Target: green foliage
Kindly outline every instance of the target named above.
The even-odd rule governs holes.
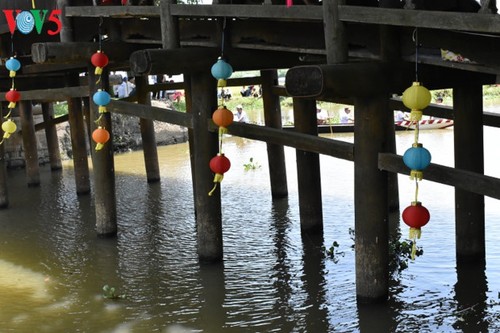
[[[250,163],[245,163],[243,166],[245,171],[255,170],[261,167],[260,163],[254,162],[253,157],[250,157],[249,162]]]
[[[330,247],[331,248],[327,249],[323,246],[322,249],[327,257],[331,259],[334,263],[338,263],[340,257],[344,256],[345,253],[338,250],[339,247],[339,243],[336,241],[334,241]]]
[[[109,285],[105,285],[102,289],[103,289],[103,297],[109,299],[124,299],[126,296],[123,294],[118,294],[115,289],[114,287],[110,287]]]
[[[389,263],[390,271],[394,274],[399,273],[405,269],[408,268],[408,264],[411,259],[411,256],[413,244],[413,240],[401,240],[399,236],[398,238],[390,241],[389,244],[389,251],[390,259]],[[423,255],[423,249],[417,246],[415,256],[417,257]]]
[[[66,102],[56,102],[58,103],[53,103],[54,112],[54,116],[57,117],[62,116],[68,114],[68,106]]]

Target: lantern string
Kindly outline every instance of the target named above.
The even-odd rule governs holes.
[[[227,19],[228,18],[224,17],[223,22],[222,32],[221,41],[221,58],[222,58],[224,54],[225,38],[225,33],[226,29]]]
[[[415,42],[415,74],[416,82],[418,82],[418,28],[415,28],[413,34],[413,39]]]
[[[32,7],[34,10],[36,6],[35,5],[35,0],[32,0]]]
[[[415,202],[418,202],[418,192],[419,190],[418,179],[419,178],[415,177],[415,186],[416,184],[415,193]]]

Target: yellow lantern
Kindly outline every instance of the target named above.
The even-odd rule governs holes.
[[[428,89],[421,85],[420,86],[420,82],[414,81],[412,86],[406,89],[403,93],[402,98],[403,104],[411,110],[410,119],[413,121],[417,121],[421,120],[422,116],[422,109],[426,108],[430,104],[431,98],[431,94]]]
[[[3,122],[1,127],[4,132],[3,138],[0,144],[3,143],[4,139],[8,139],[17,129],[16,123],[9,119],[8,120]]]

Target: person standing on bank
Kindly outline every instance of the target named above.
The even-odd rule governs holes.
[[[248,117],[244,110],[241,104],[236,106],[237,111],[235,115],[234,116],[235,119],[234,120],[238,122],[242,122],[247,123],[248,121]]]

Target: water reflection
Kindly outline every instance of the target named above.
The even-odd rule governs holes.
[[[189,157],[186,144],[159,148],[162,181],[150,184],[146,182],[141,152],[117,156],[115,163],[119,231],[116,239],[96,238],[93,196],[76,196],[72,169],[66,166],[61,172],[52,173],[48,168],[41,168],[41,187],[26,188],[24,171],[8,171],[11,208],[0,210],[0,326],[4,331],[23,332],[165,332],[168,327],[179,324],[194,331],[207,333],[240,332],[492,332],[499,331],[500,251],[500,208],[497,200],[486,200],[487,266],[455,267],[453,188],[422,181],[420,195],[431,211],[431,219],[419,241],[425,252],[391,284],[391,298],[387,304],[356,305],[353,242],[349,230],[353,225],[353,180],[352,163],[321,156],[324,235],[316,238],[301,235],[300,228],[294,149],[286,149],[289,198],[273,201],[270,196],[265,144],[241,138],[227,138],[224,149],[234,165],[222,184],[224,262],[217,265],[203,265],[198,262]],[[432,153],[445,164],[453,164],[450,146],[454,142],[451,130],[432,133],[422,133],[424,142],[437,142]],[[401,205],[406,206],[414,195],[413,183],[405,177],[400,177]],[[102,287],[107,284],[128,297],[117,301],[102,298]],[[336,240],[342,253],[336,262],[325,256],[323,245],[327,248]],[[400,146],[406,147],[413,139],[413,133],[397,133]],[[262,167],[246,172],[243,166],[252,157]],[[487,130],[485,136],[486,149],[497,149]],[[352,136],[342,134],[342,140],[352,140]],[[499,158],[490,157],[492,163],[499,163]],[[493,174],[499,168],[488,166]]]

